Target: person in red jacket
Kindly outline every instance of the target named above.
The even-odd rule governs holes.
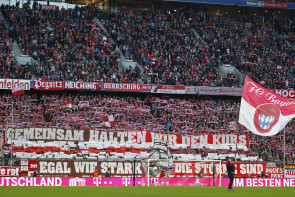
[[[98,175],[99,175],[97,170],[96,169],[93,173],[93,177],[98,177]]]

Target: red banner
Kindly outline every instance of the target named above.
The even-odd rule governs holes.
[[[65,89],[82,90],[100,90],[101,84],[103,83],[97,82],[77,82],[67,81],[63,83],[65,84],[65,88],[64,86]]]
[[[174,176],[179,177],[198,176],[199,172],[202,171],[204,177],[208,177],[213,176],[213,163],[211,162],[195,162],[191,161],[187,162],[183,161],[175,161],[175,170],[172,172]],[[235,164],[235,176],[238,177],[261,177],[261,173],[265,171],[266,169],[266,163],[258,162],[254,163],[246,162],[239,162]],[[226,164],[228,163],[224,162],[221,162],[221,167],[219,162],[215,162],[215,171],[216,175],[221,174],[222,177],[227,171]]]
[[[137,91],[137,92],[141,91],[141,84],[133,84],[117,83],[103,83],[103,90],[110,91],[130,91],[134,92]]]
[[[152,85],[143,84],[145,85],[140,85],[142,86],[141,89],[142,92],[151,92],[152,88]]]
[[[21,167],[12,167],[12,168],[9,166],[0,166],[0,176],[19,176],[20,168]]]
[[[33,171],[37,170],[37,161],[35,160],[21,160],[21,164],[20,167],[21,171]]]
[[[288,7],[288,3],[284,2],[272,2],[264,1],[264,7],[268,8],[272,8],[287,9]]]
[[[51,161],[45,160],[41,160],[37,161],[38,171],[38,175],[43,176],[81,176],[85,175],[88,176],[92,176],[94,171],[97,169],[99,176],[104,176],[107,170],[109,168],[113,177],[120,177],[124,176],[126,177],[133,176],[133,170],[135,166],[135,173],[136,177],[146,176],[147,166],[137,160],[134,167],[133,161],[87,161],[61,160],[55,160]],[[213,177],[213,162],[201,161],[174,161],[173,164],[175,168],[173,169],[171,175],[167,174],[167,177],[197,177],[202,170],[203,177]],[[283,173],[275,171],[270,170],[267,163],[259,162],[237,162],[235,165],[235,177],[261,177],[262,173],[264,174],[268,174],[270,178],[276,178],[276,176],[283,176]],[[227,170],[226,166],[226,162],[216,162],[214,164],[215,175],[217,176],[226,174]],[[155,160],[155,162],[150,163],[150,168],[154,165],[157,166],[157,162],[161,162]]]
[[[277,164],[278,163],[266,163],[266,168],[264,172],[264,174],[268,175],[268,178],[284,178],[284,169],[282,167],[278,167]]]
[[[62,81],[52,81],[38,80],[34,80],[33,83],[33,89],[38,90],[47,90],[45,91],[52,90],[52,91],[59,90],[64,90],[64,82]]]
[[[152,86],[151,93],[162,93],[166,94],[164,93],[171,94],[185,94],[185,86],[180,86],[164,85],[156,85],[158,86],[154,85],[156,86]]]
[[[270,90],[276,94],[286,97],[293,98],[295,97],[295,90],[290,90],[286,89],[288,90],[280,89],[272,89]]]

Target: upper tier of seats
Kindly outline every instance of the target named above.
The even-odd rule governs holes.
[[[90,6],[65,10],[49,11],[39,10],[37,6],[33,6],[33,9],[26,10],[2,5],[1,9],[6,19],[5,23],[9,32],[5,39],[17,42],[25,52],[41,63],[35,65],[37,78],[55,80],[107,81],[133,83],[150,78],[153,84],[216,86],[239,87],[240,83],[236,75],[231,74],[222,78],[217,67],[227,62],[234,66],[244,75],[249,75],[256,81],[269,88],[275,88],[279,89],[294,88],[294,68],[295,64],[294,55],[294,23],[279,19],[266,21],[233,20],[229,18],[212,16],[205,19],[185,10],[177,11],[126,11],[120,10],[115,13],[104,12],[95,7]],[[119,66],[118,59],[120,55],[118,49],[122,51],[125,58],[135,61],[144,68],[142,72],[139,67],[127,69]],[[28,70],[22,69],[22,74],[14,77],[21,78],[27,78],[31,76]],[[11,70],[7,70],[4,77],[13,77]],[[107,32],[101,28],[103,25]],[[201,36],[199,38],[195,31]]]

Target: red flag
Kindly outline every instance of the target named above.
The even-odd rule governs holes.
[[[12,93],[14,96],[23,95],[24,93],[24,87],[22,86],[17,86],[16,88],[12,89]]]
[[[275,94],[269,90],[256,83],[248,77],[246,77],[244,84],[239,117],[239,123],[244,126],[248,129],[255,134],[263,136],[271,136],[276,134],[284,128],[288,123],[291,119],[295,117],[295,99],[286,98],[282,96]]]
[[[115,125],[115,123],[113,115],[109,115],[111,116],[104,117],[103,120],[107,128],[108,127],[114,127]]]
[[[66,107],[68,108],[72,108],[72,105],[69,99],[65,104]]]
[[[229,125],[229,130],[234,131],[238,130],[237,129],[237,125],[236,121],[233,121],[229,122],[229,123],[228,127]]]

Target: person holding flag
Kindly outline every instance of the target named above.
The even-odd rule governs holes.
[[[24,86],[20,85],[21,86],[18,86],[12,89],[12,94],[15,96],[19,96],[24,95]],[[11,128],[14,128],[13,122],[14,114],[13,115],[14,109],[14,105],[15,99],[14,97],[11,103]],[[12,144],[14,143],[11,143],[10,148],[10,155],[11,161],[12,161]],[[12,164],[13,162],[11,162],[10,168],[11,172],[12,170]],[[10,140],[12,141],[12,133],[10,136]]]

